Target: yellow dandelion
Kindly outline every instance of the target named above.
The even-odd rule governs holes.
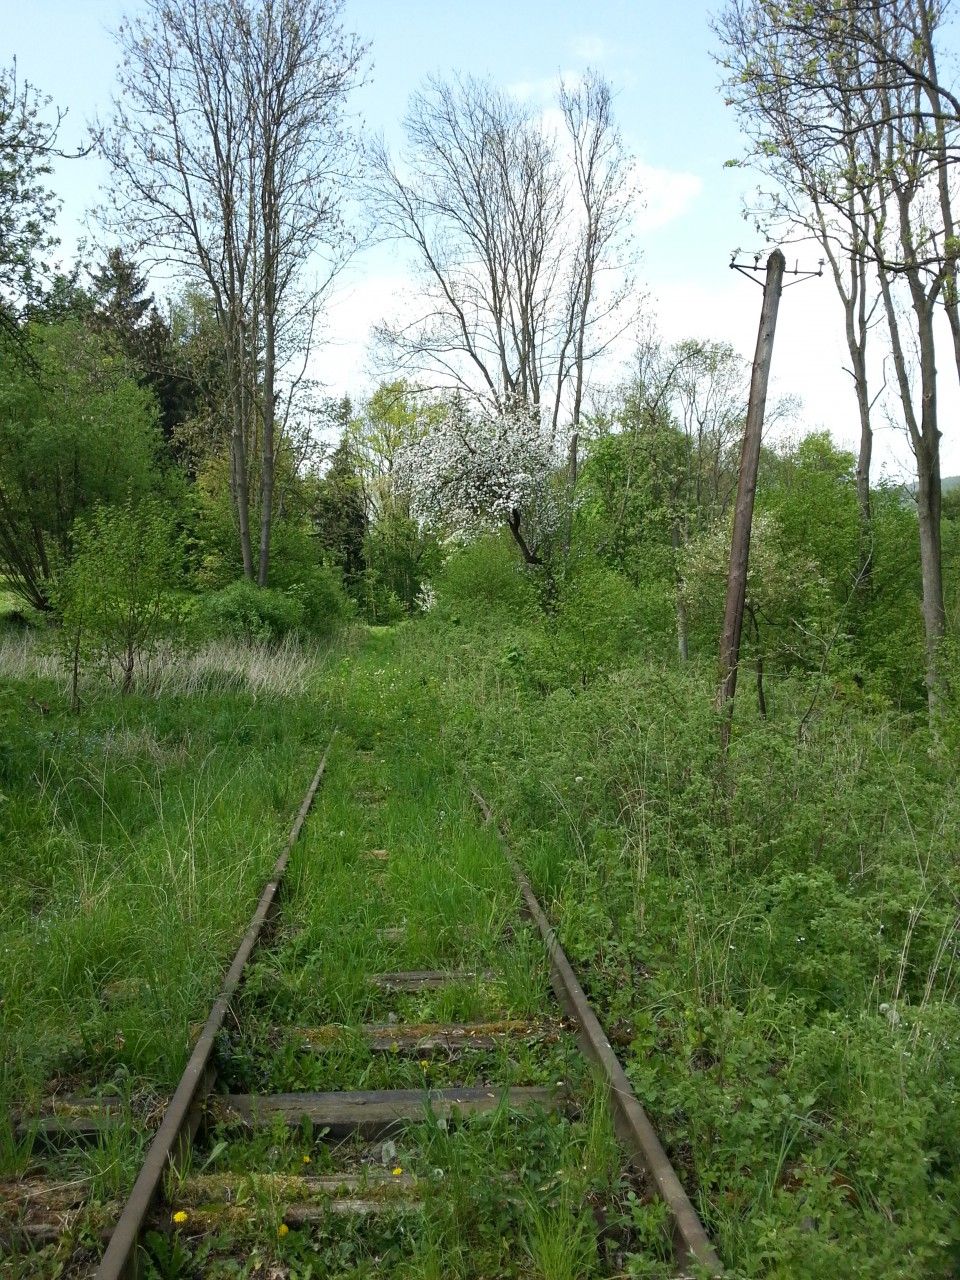
[[[306,1165],[311,1163],[311,1157],[305,1154],[302,1158],[302,1162]]]
[[[402,1175],[403,1171],[402,1167],[398,1166],[392,1169],[392,1174],[394,1177],[398,1177]]]
[[[419,1063],[422,1070],[426,1071],[430,1065],[429,1060],[423,1059]]]
[[[279,1226],[277,1231],[278,1237],[282,1238],[286,1236],[289,1232],[289,1226],[285,1223],[281,1223]]]
[[[189,1216],[187,1212],[183,1210],[179,1210],[172,1215],[172,1220],[174,1224],[181,1225],[187,1222],[189,1218]]]

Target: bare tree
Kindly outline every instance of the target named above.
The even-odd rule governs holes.
[[[563,130],[552,134],[532,109],[487,83],[468,78],[432,81],[413,98],[405,123],[407,150],[397,164],[381,143],[371,152],[373,187],[384,234],[411,243],[423,274],[425,306],[414,320],[381,332],[405,369],[483,401],[495,413],[520,405],[537,410],[557,434],[563,416],[576,434],[590,364],[626,326],[632,289],[630,219],[636,196],[630,161],[613,120],[610,88],[591,74],[580,85],[561,88],[559,99]]]
[[[355,150],[345,123],[345,99],[359,75],[365,49],[339,25],[342,0],[148,0],[142,16],[124,23],[117,34],[123,58],[111,127],[99,131],[100,146],[113,168],[115,180],[107,221],[153,260],[172,264],[210,289],[223,348],[229,394],[230,482],[245,575],[265,585],[268,579],[277,453],[306,364],[321,301],[351,246],[343,226],[344,190]],[[260,527],[255,553],[250,510],[258,506]]]

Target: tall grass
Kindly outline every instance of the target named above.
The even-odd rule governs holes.
[[[192,696],[240,691],[255,697],[270,695],[286,698],[307,696],[330,648],[326,645],[310,644],[288,637],[280,645],[246,644],[225,639],[208,641],[190,650],[167,646],[155,656],[148,669],[137,672],[136,687],[142,692],[158,696]],[[0,678],[18,682],[39,679],[50,683],[60,698],[67,696],[71,676],[49,630],[26,628],[0,628]],[[99,696],[110,688],[103,678],[91,675],[84,680],[88,697]]]
[[[8,1102],[30,1107],[65,1081],[73,1090],[138,1077],[157,1090],[171,1086],[184,1066],[195,1022],[203,1017],[332,726],[328,707],[310,694],[325,656],[289,647],[273,652],[219,646],[191,656],[178,673],[169,667],[163,688],[122,698],[105,685],[76,717],[67,712],[58,675],[46,675],[53,660],[34,639],[6,637],[0,649],[0,667],[11,681],[3,708],[5,725],[18,731],[18,751],[1,759],[0,839],[5,849],[7,890],[0,901],[0,952],[3,958],[4,999],[0,1007],[0,1089]]]

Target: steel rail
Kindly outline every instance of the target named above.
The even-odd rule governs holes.
[[[654,1192],[665,1202],[673,1223],[673,1244],[680,1265],[695,1264],[716,1278],[723,1274],[723,1267],[696,1212],[605,1033],[534,892],[530,880],[512,852],[484,797],[474,788],[473,794],[487,824],[495,828],[505,855],[519,885],[527,913],[537,925],[550,959],[552,985],[562,1008],[576,1025],[578,1042],[586,1057],[600,1069],[607,1089],[617,1135],[633,1164],[647,1176]]]
[[[213,1085],[212,1060],[216,1037],[223,1026],[246,965],[257,945],[265,925],[275,912],[277,895],[293,848],[301,832],[324,773],[329,753],[337,733],[335,729],[301,805],[285,845],[262,892],[257,906],[161,1122],[148,1150],[139,1174],[114,1229],[95,1275],[96,1280],[126,1280],[137,1275],[138,1262],[137,1255],[140,1233],[160,1191],[164,1173],[188,1147],[201,1123],[203,1104]]]

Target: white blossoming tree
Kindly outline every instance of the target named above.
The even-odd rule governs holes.
[[[420,519],[456,535],[468,536],[506,524],[528,565],[542,564],[544,547],[560,524],[560,504],[555,481],[559,460],[548,432],[544,429],[538,413],[522,406],[498,413],[482,410],[471,413],[461,401],[455,401],[447,414],[427,431],[423,438],[401,450],[396,462],[397,478],[410,495],[412,512]]]

